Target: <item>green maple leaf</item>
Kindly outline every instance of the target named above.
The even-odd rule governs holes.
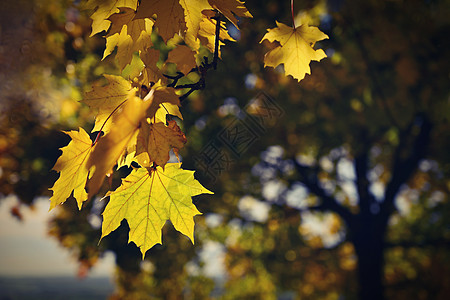
[[[155,245],[162,242],[162,228],[167,220],[171,221],[176,230],[189,237],[193,243],[194,223],[193,217],[200,213],[192,202],[191,196],[207,193],[212,194],[212,192],[203,187],[193,176],[194,171],[184,170],[180,168],[178,163],[166,164],[164,169],[160,167],[135,169],[122,181],[122,185],[115,191],[108,193],[110,200],[103,213],[102,238],[106,236],[118,227],[123,219],[126,219],[130,227],[129,242],[133,242],[140,248],[144,258],[146,251]]]

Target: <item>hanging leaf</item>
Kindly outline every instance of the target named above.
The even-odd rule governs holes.
[[[149,124],[148,122],[142,122],[140,130],[137,138],[136,153],[138,156],[138,161],[141,166],[146,167],[150,167],[154,162],[159,166],[164,167],[169,159],[169,153],[172,148],[175,148],[177,152],[182,148],[187,141],[185,136],[178,126],[175,121],[171,121],[168,126],[161,122]]]
[[[171,39],[175,34],[186,31],[186,26],[184,18],[184,12],[178,0],[142,0],[137,10],[136,14],[135,19],[152,18],[155,13],[156,17],[155,25],[158,29],[158,33],[163,39],[166,44],[169,39]]]
[[[285,73],[292,76],[299,81],[303,79],[306,74],[310,74],[310,69],[309,65],[312,60],[319,61],[327,56],[322,49],[314,50],[313,47],[316,42],[328,38],[328,36],[322,32],[316,27],[311,27],[305,24],[295,28],[287,26],[282,23],[277,22],[277,27],[269,30],[262,39],[261,42],[266,39],[270,42],[278,42],[280,45],[267,53],[264,58],[265,66],[276,67],[281,64],[284,64]]]
[[[219,11],[238,28],[238,19],[234,16],[252,18],[252,16],[245,6],[244,3],[238,0],[208,0],[211,6]]]
[[[89,181],[88,185],[89,197],[91,197],[98,192],[103,182],[105,175],[110,174],[113,168],[133,137],[135,137],[140,126],[141,121],[146,115],[146,111],[152,103],[152,96],[146,102],[134,95],[134,91],[131,91],[124,105],[119,110],[115,119],[114,125],[109,132],[99,140],[87,163],[88,168],[94,167],[94,171],[92,177]]]
[[[61,148],[63,153],[58,159],[53,169],[58,172],[60,172],[60,176],[52,188],[49,189],[53,191],[53,195],[50,199],[50,210],[60,204],[64,203],[71,195],[73,190],[73,195],[77,202],[79,210],[81,209],[83,201],[87,200],[88,196],[85,190],[85,187],[88,176],[87,162],[94,147],[88,134],[81,128],[77,131],[64,132],[72,138],[71,142],[65,147]]]
[[[136,10],[137,6],[138,0],[90,0],[85,4],[85,8],[88,9],[95,10],[91,17],[93,21],[92,26],[92,31],[90,37],[102,31],[107,31],[111,23],[108,19],[111,15],[120,12],[119,7],[126,7],[131,9]]]
[[[152,46],[151,38],[152,28],[154,22],[148,18],[133,20],[135,14],[134,10],[127,8],[121,8],[120,12],[112,15],[108,18],[112,23],[111,27],[106,37],[106,48],[104,52],[103,59],[110,55],[116,46],[118,47],[116,58],[118,61],[120,70],[122,70],[126,65],[130,63],[135,52],[139,53],[145,51]]]
[[[180,3],[184,10],[185,21],[187,28],[184,37],[185,43],[197,52],[201,44],[198,39],[198,34],[203,17],[202,11],[207,10],[213,9],[207,0],[180,0]]]
[[[194,68],[196,67],[195,54],[195,52],[191,50],[188,46],[182,45],[177,45],[177,47],[171,51],[169,53],[168,58],[165,63],[173,63],[177,65],[177,69],[186,75],[187,74]]]
[[[105,133],[109,132],[112,120],[111,115],[116,110],[127,100],[131,91],[138,91],[132,87],[129,81],[119,76],[105,74],[104,76],[110,84],[103,86],[93,86],[92,91],[85,93],[85,98],[81,101],[90,107],[97,110],[98,112],[95,119],[95,125],[92,131],[93,132],[102,130]]]
[[[134,242],[140,249],[144,259],[146,251],[155,245],[162,242],[162,228],[167,220],[171,221],[176,230],[189,237],[194,243],[194,216],[200,214],[192,202],[191,196],[207,193],[213,194],[201,185],[193,176],[194,171],[182,170],[177,163],[166,165],[164,169],[160,167],[152,168],[141,168],[133,170],[122,182],[121,186],[113,192],[108,193],[110,200],[103,213],[102,238],[106,236],[118,227],[123,219],[126,219],[130,227],[129,242]]]

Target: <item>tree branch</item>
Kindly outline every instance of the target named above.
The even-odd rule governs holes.
[[[203,63],[199,66],[190,70],[188,74],[192,72],[199,72],[200,78],[197,82],[189,84],[185,84],[177,85],[179,80],[185,76],[183,73],[179,72],[174,76],[164,74],[165,77],[174,80],[166,86],[171,87],[178,89],[184,89],[188,88],[189,90],[184,94],[179,97],[181,103],[191,94],[195,91],[204,89],[206,85],[206,76],[208,71],[212,68],[216,71],[219,57],[220,28],[220,13],[216,10],[216,15],[211,18],[216,20],[215,36],[215,40],[213,58],[213,60],[210,64],[207,57],[205,55]]]
[[[380,212],[383,217],[383,223],[386,223],[392,212],[395,210],[394,203],[395,198],[402,184],[406,183],[408,179],[412,176],[418,165],[419,161],[426,156],[427,147],[429,143],[432,124],[424,114],[418,114],[413,120],[405,131],[401,133],[399,144],[395,151],[393,159],[392,176],[385,190],[384,200],[380,207]],[[414,138],[415,128],[419,127],[419,131]]]
[[[348,209],[343,206],[339,204],[335,198],[327,194],[323,188],[318,185],[319,180],[317,176],[317,171],[315,171],[310,167],[301,164],[297,160],[293,159],[294,165],[297,171],[300,175],[302,177],[300,181],[309,189],[309,191],[321,199],[322,203],[318,205],[313,207],[309,207],[309,209],[319,211],[331,211],[336,213],[346,222],[347,226],[351,226],[354,222],[354,216]]]

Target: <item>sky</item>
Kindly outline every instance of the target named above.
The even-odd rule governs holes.
[[[49,199],[43,197],[36,199],[34,210],[22,205],[21,210],[23,217],[23,221],[20,221],[10,215],[10,210],[19,202],[15,196],[7,196],[0,200],[0,276],[16,277],[35,276],[39,277],[54,276],[76,276],[78,268],[78,264],[68,251],[59,245],[58,241],[47,234],[47,226],[48,220],[56,213],[55,209],[49,212]],[[88,277],[112,277],[114,274],[114,255],[108,252],[103,259],[91,270]]]

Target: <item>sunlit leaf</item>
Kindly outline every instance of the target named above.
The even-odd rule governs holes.
[[[96,116],[93,132],[101,130],[106,133],[110,130],[112,120],[111,115],[118,107],[128,99],[131,90],[137,91],[131,85],[129,81],[119,76],[105,74],[104,77],[108,80],[109,84],[105,86],[94,86],[92,91],[86,93],[84,100],[81,101],[90,107],[96,109],[98,112]]]
[[[158,29],[159,34],[163,39],[165,43],[170,39],[176,34],[182,32],[186,31],[186,26],[184,18],[184,14],[183,9],[180,4],[178,0],[142,0],[140,4],[136,14],[135,19],[152,18],[156,13],[156,18],[155,25]]]
[[[262,39],[261,42],[266,39],[270,42],[278,41],[280,45],[267,53],[264,58],[265,66],[277,67],[278,65],[283,64],[284,65],[285,73],[292,76],[299,81],[303,79],[306,74],[310,74],[310,69],[309,65],[311,60],[319,61],[327,56],[322,49],[314,50],[313,47],[316,42],[328,38],[328,36],[322,32],[316,27],[311,27],[305,24],[295,28],[290,27],[278,22],[277,23],[277,27],[269,30]]]
[[[132,90],[124,104],[119,110],[115,119],[114,125],[108,133],[99,140],[88,161],[88,168],[95,167],[92,177],[89,181],[88,185],[89,197],[92,197],[100,188],[105,176],[111,173],[112,169],[128,145],[131,139],[136,135],[139,128],[141,120],[146,116],[146,111],[152,103],[152,96],[146,102],[135,96]]]
[[[150,167],[154,162],[158,165],[164,167],[169,159],[169,153],[172,148],[179,149],[183,147],[186,142],[186,138],[184,134],[177,125],[175,121],[170,121],[169,126],[167,126],[161,122],[149,124],[145,122],[142,123],[137,139],[136,153],[139,157],[138,161],[141,166],[146,167]]]
[[[130,8],[136,11],[137,5],[138,0],[90,0],[85,4],[85,8],[95,10],[91,17],[92,21],[93,19],[91,36],[102,31],[107,31],[111,23],[108,19],[111,15],[120,12],[119,7],[123,7]]]
[[[245,6],[244,3],[238,0],[208,0],[212,7],[216,8],[219,11],[238,28],[238,21],[236,16],[241,17],[245,17],[252,18],[252,16]]]
[[[194,242],[194,216],[200,214],[192,202],[192,196],[211,192],[203,187],[193,176],[194,171],[182,170],[177,163],[166,165],[164,169],[160,167],[147,169],[143,168],[136,169],[122,181],[122,185],[116,191],[108,193],[110,200],[103,213],[102,238],[106,236],[118,227],[123,219],[126,219],[130,227],[129,242],[134,242],[141,250],[144,257],[147,250],[157,244],[162,242],[162,228],[167,220],[171,221],[176,230],[187,236]]]
[[[58,159],[53,169],[58,172],[60,172],[60,176],[52,188],[49,189],[53,191],[53,195],[50,199],[50,210],[58,205],[64,203],[68,197],[69,198],[73,190],[73,195],[77,202],[79,209],[81,208],[83,201],[87,200],[88,196],[85,190],[85,187],[88,176],[87,162],[93,149],[92,141],[87,133],[81,128],[77,131],[64,132],[72,138],[71,142],[65,147],[61,148],[63,153]]]

